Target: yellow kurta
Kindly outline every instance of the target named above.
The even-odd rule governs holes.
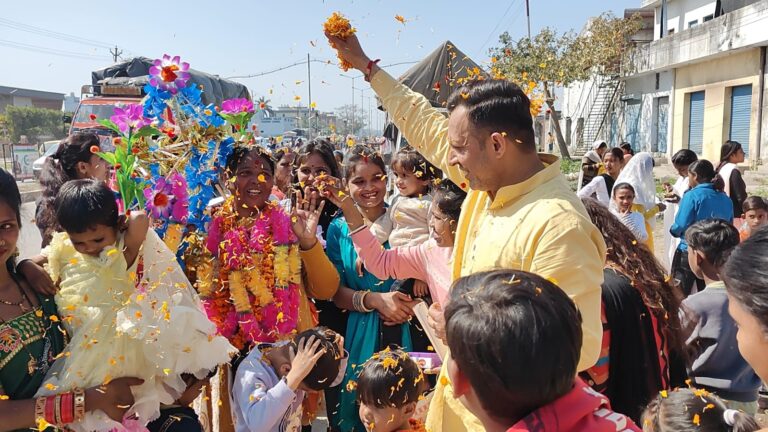
[[[470,190],[464,203],[456,234],[452,274],[454,279],[480,271],[498,268],[511,268],[532,272],[553,280],[575,301],[583,317],[583,342],[579,370],[584,370],[595,364],[600,352],[602,333],[601,316],[601,287],[606,248],[601,234],[591,222],[585,209],[560,172],[558,157],[543,154],[539,157],[547,167],[523,183],[502,187],[492,201],[487,192]],[[436,109],[421,95],[400,84],[384,71],[378,71],[371,80],[371,84],[391,118],[411,145],[434,164],[439,166],[457,186],[466,182],[457,167],[448,165],[449,143],[447,137],[448,122],[446,117]],[[440,379],[429,409],[426,427],[432,431],[483,431],[480,422],[454,397],[450,385],[442,385]]]

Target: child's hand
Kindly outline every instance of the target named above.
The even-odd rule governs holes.
[[[339,351],[339,355],[340,355],[342,359],[345,355],[344,352],[345,352],[344,347],[344,341],[345,341],[344,337],[337,333],[336,336],[334,343],[337,345]]]
[[[317,241],[317,227],[325,204],[324,200],[320,199],[318,192],[309,187],[306,187],[303,195],[300,190],[295,192],[295,202],[292,208],[291,218],[293,230],[299,240],[302,251],[312,249]]]
[[[429,288],[427,284],[423,281],[419,280],[415,280],[414,282],[414,286],[413,290],[415,298],[416,297],[426,297],[429,293]]]
[[[302,382],[311,371],[316,364],[318,359],[324,354],[325,350],[320,348],[320,339],[311,336],[310,338],[302,340],[298,347],[298,352],[294,352],[293,346],[290,351],[291,363],[291,368],[286,377],[286,381],[289,387],[295,392]]]
[[[35,291],[40,294],[47,295],[55,295],[58,289],[49,275],[44,269],[43,267],[30,260],[27,260],[22,262],[18,269],[33,289]]]

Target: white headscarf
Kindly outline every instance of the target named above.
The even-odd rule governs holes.
[[[645,210],[649,210],[656,205],[656,190],[653,173],[654,162],[650,153],[642,152],[632,157],[616,179],[614,187],[621,183],[629,183],[635,190],[635,196],[634,203],[642,205]]]

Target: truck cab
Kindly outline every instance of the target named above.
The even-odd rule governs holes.
[[[114,113],[114,108],[120,105],[140,103],[143,96],[141,87],[133,86],[103,85],[85,85],[81,89],[82,96],[81,101],[74,114],[70,129],[70,134],[80,132],[91,132],[96,134],[100,137],[102,150],[109,151],[114,149],[112,138],[116,135],[111,131],[97,122],[102,119],[109,119]]]

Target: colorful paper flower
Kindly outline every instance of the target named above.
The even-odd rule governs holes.
[[[131,131],[135,131],[150,124],[150,120],[144,117],[144,107],[139,104],[128,104],[115,107],[114,112],[110,119],[119,129],[122,133],[127,134]]]
[[[254,113],[254,107],[253,102],[247,99],[243,98],[238,98],[236,99],[229,99],[222,102],[221,109],[221,113],[226,114],[231,114],[231,115],[243,113]]]
[[[144,191],[144,194],[147,201],[147,209],[154,218],[162,220],[170,220],[180,223],[185,223],[187,218],[189,202],[187,191],[187,184],[185,178],[178,173],[174,172],[171,176],[158,178],[153,187]]]
[[[153,66],[149,68],[150,78],[150,84],[162,90],[167,90],[174,94],[180,89],[185,87],[190,78],[189,69],[189,64],[185,62],[181,62],[179,56],[172,56],[165,54],[162,59],[157,59],[153,62]]]

